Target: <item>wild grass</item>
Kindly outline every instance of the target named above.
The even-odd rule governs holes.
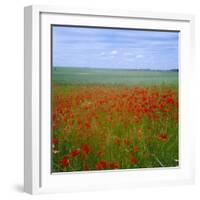
[[[64,172],[94,170],[119,169],[166,167],[178,166],[178,93],[177,84],[157,84],[153,85],[139,84],[128,85],[98,84],[62,84],[54,82],[52,86],[52,172]]]

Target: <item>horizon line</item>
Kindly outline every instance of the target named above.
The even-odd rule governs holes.
[[[97,67],[93,68],[95,67],[91,67],[85,66],[86,67],[66,66],[51,66],[54,68],[72,68],[87,69],[102,69],[106,70],[104,69],[113,70],[138,70],[139,72],[139,70],[143,71],[141,70],[146,71],[144,70],[148,71],[146,70],[151,71],[168,71],[175,70],[179,71],[179,69],[177,68],[161,69],[159,68],[155,69],[157,68],[154,69],[150,68],[116,68],[118,67],[114,68],[109,68],[101,67]]]

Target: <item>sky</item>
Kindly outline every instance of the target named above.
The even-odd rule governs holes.
[[[64,26],[53,26],[52,33],[52,43],[53,47],[52,51],[53,67],[86,67],[95,68],[128,69],[144,69],[161,70],[178,69],[178,32],[154,31],[123,29],[99,28],[74,27]]]

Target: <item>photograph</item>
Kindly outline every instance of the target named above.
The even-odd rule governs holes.
[[[51,173],[72,172],[85,172],[105,170],[121,170],[163,168],[170,168],[179,167],[179,31],[143,29],[65,25],[51,24],[51,134]]]

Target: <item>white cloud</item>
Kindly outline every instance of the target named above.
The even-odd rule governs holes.
[[[118,52],[116,50],[112,50],[114,51],[111,51],[111,55],[116,55]]]
[[[137,57],[135,58],[141,58],[145,57],[141,54],[139,54],[135,56]]]

